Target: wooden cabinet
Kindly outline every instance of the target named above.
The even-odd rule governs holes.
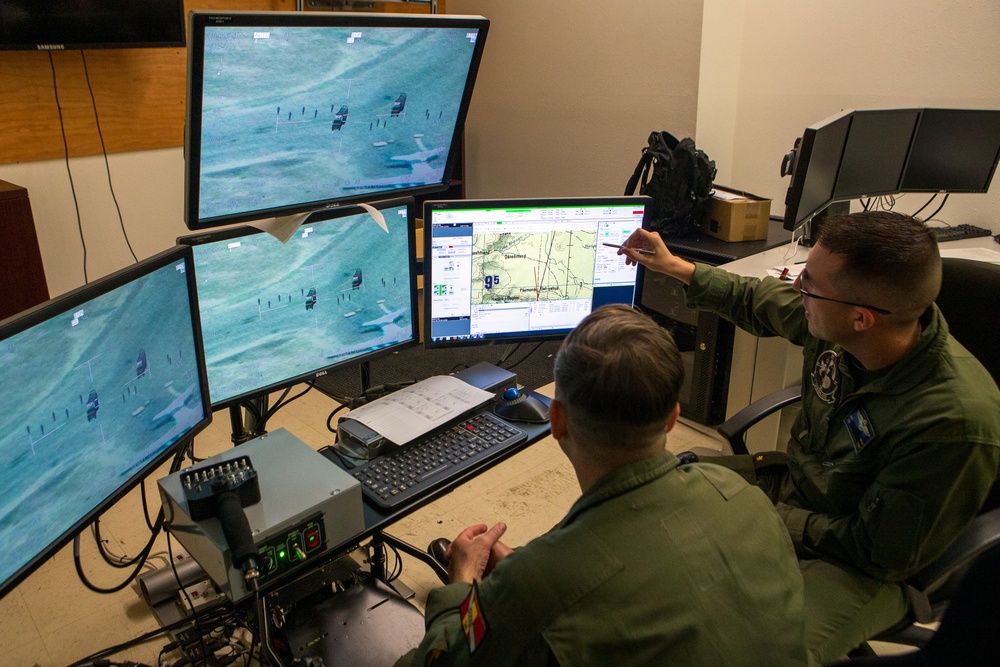
[[[0,320],[47,300],[49,295],[27,192],[25,188],[0,180]]]

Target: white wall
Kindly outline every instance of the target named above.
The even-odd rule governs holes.
[[[173,246],[177,236],[189,233],[183,222],[183,161],[181,148],[161,149],[109,155],[111,181],[122,215],[120,223],[113,199],[103,155],[70,159],[70,166],[87,252],[87,273],[90,280],[109,274],[134,262],[126,240],[126,235],[136,256],[141,260]],[[0,165],[0,179],[27,188],[50,295],[56,296],[84,284],[84,256],[70,182],[64,159]]]
[[[467,190],[469,197],[534,196],[573,196],[621,194],[652,130],[669,130],[680,138],[694,134],[702,8],[702,0],[447,0],[448,12],[486,15],[492,22],[466,128]]]
[[[835,2],[820,0],[706,0],[697,140],[720,165],[720,181],[775,199],[775,211],[781,214],[788,179],[779,177],[780,161],[804,128],[845,108],[954,107],[1000,109],[1000,4],[994,0],[944,0],[932,3],[907,0],[842,0]],[[1000,232],[1000,179],[995,179],[990,194],[953,194],[938,218],[952,224],[968,222]],[[913,213],[930,195],[910,194],[898,200],[896,210]]]

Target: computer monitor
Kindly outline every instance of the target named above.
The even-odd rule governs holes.
[[[425,322],[424,343],[426,347],[539,341],[563,337],[595,308],[610,303],[634,304],[641,272],[626,264],[615,248],[603,244],[622,244],[642,223],[649,197],[620,197],[431,201],[424,204],[424,260]]]
[[[212,406],[217,409],[324,374],[333,368],[364,361],[417,344],[418,338],[413,198],[404,198],[375,204],[384,218],[385,230],[365,209],[355,206],[313,214],[286,243],[253,227],[240,227],[183,237],[177,243],[193,246],[197,293]]]
[[[920,109],[895,109],[891,110],[858,110],[853,113],[848,136],[832,196],[832,201],[839,201],[898,193],[914,133],[920,114]]]
[[[443,190],[450,184],[489,22],[481,17],[379,13],[359,14],[332,12],[205,12],[190,13],[185,151],[185,221],[190,230],[311,211],[326,207]]]
[[[179,47],[185,44],[183,0],[87,0],[0,0],[0,50],[46,50],[157,47]]]
[[[792,179],[786,194],[784,224],[786,230],[793,231],[824,209],[832,200],[853,114],[851,111],[843,111],[806,129],[791,152],[786,155],[782,167],[782,175],[791,175]]]
[[[1000,159],[1000,110],[930,109],[923,109],[900,189],[903,192],[932,192],[983,193],[987,192]]]
[[[0,540],[4,555],[0,560],[0,598],[164,461],[187,444],[211,419],[196,310],[193,304],[193,277],[190,248],[175,248],[0,322],[0,515]]]

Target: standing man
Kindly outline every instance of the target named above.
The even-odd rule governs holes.
[[[638,263],[686,283],[688,306],[715,312],[756,336],[781,336],[804,348],[802,410],[792,428],[786,469],[760,471],[757,481],[775,503],[799,554],[804,577],[807,644],[818,664],[828,662],[903,619],[908,609],[902,581],[939,556],[976,515],[997,476],[1000,459],[1000,393],[986,369],[952,337],[934,301],[941,286],[941,262],[936,242],[928,228],[913,217],[885,212],[866,212],[827,218],[801,272],[794,282],[740,278],[722,269],[693,264],[671,254],[659,236],[641,229],[633,234],[622,251],[629,263]],[[731,457],[730,464],[755,477],[749,457]],[[651,250],[653,255],[638,254],[636,248]]]
[[[768,498],[734,472],[713,464],[681,464],[666,448],[666,439],[679,414],[677,401],[683,374],[681,356],[669,334],[645,316],[625,306],[605,306],[590,314],[565,340],[555,362],[556,397],[550,405],[551,431],[574,468],[582,493],[565,518],[552,530],[513,552],[499,541],[506,526],[470,526],[448,547],[450,584],[429,593],[426,609],[427,633],[417,650],[401,659],[399,665],[561,665],[565,667],[649,665],[807,665],[802,614],[802,582],[790,539]]]

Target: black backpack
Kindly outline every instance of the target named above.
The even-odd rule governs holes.
[[[652,231],[656,231],[665,237],[688,237],[699,233],[711,196],[713,182],[717,172],[714,162],[702,151],[696,148],[694,141],[689,138],[679,140],[666,131],[658,132],[653,131],[650,135],[638,164],[625,189],[625,195],[633,195],[640,180],[639,194],[651,196],[653,202],[646,210],[644,227]]]

